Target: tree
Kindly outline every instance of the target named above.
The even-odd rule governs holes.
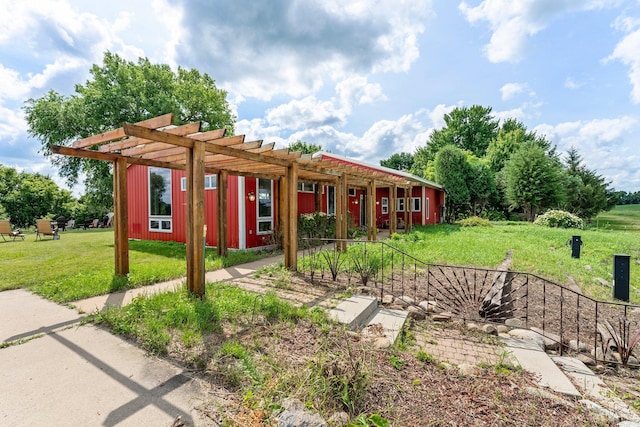
[[[479,215],[484,209],[490,197],[496,193],[495,178],[494,174],[484,161],[474,156],[468,156],[467,160],[469,165],[468,176],[466,181],[470,196],[472,215]]]
[[[460,149],[450,145],[442,148],[437,154],[435,160],[435,168],[436,180],[443,186],[446,193],[446,217],[447,222],[452,222],[456,220],[459,214],[467,209],[470,201],[470,194],[466,182],[469,172],[469,166],[466,159],[465,153]]]
[[[563,189],[563,172],[560,164],[555,158],[548,156],[542,148],[535,143],[529,142],[522,145],[518,151],[513,154],[505,166],[506,199],[511,209],[522,208],[528,220],[533,221],[538,211],[545,208],[557,206],[562,202],[564,196]]]
[[[105,52],[102,66],[93,65],[90,71],[92,78],[83,85],[77,84],[73,95],[66,97],[52,90],[41,98],[26,100],[24,109],[30,135],[38,139],[42,145],[41,153],[51,157],[53,165],[59,167],[59,173],[71,184],[75,184],[81,173],[86,174],[85,185],[86,191],[95,202],[110,205],[112,201],[112,181],[110,163],[63,156],[52,156],[49,145],[69,145],[72,141],[119,127],[125,122],[136,122],[168,113],[174,113],[174,124],[179,125],[187,122],[202,121],[202,131],[223,128],[233,134],[235,118],[226,100],[226,92],[217,88],[211,77],[196,70],[179,68],[176,73],[166,64],[153,64],[146,58],[139,58],[137,63],[126,61],[115,54]]]
[[[320,145],[309,143],[299,140],[289,145],[289,150],[293,152],[300,152],[304,154],[313,154],[319,151],[322,151],[322,147]]]
[[[380,164],[381,166],[401,171],[405,171],[407,172],[411,170],[414,162],[414,158],[412,154],[404,152],[399,153],[394,153],[387,159],[380,160]]]

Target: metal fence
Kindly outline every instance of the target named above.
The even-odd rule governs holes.
[[[426,263],[385,242],[331,239],[303,239],[301,245],[305,250],[305,256],[299,260],[299,271],[314,281],[340,281],[352,286],[366,288],[368,292],[381,298],[386,294],[410,301],[429,311],[444,313],[461,320],[518,326],[535,330],[553,342],[559,354],[579,351],[599,362],[640,365],[632,351],[640,338],[640,306],[596,300],[557,283],[532,274],[501,269],[497,270]]]

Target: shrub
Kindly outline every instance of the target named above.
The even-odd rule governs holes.
[[[537,217],[533,224],[538,225],[559,228],[575,228],[582,229],[584,225],[583,220],[577,216],[568,212],[559,210],[551,210]]]
[[[459,224],[464,227],[483,226],[488,226],[488,227],[492,226],[491,222],[489,220],[475,216],[471,217],[458,221],[458,225]]]

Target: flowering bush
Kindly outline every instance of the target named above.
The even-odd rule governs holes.
[[[543,226],[561,228],[575,228],[582,229],[584,225],[583,220],[577,216],[568,212],[559,210],[551,210],[537,217],[534,224]]]
[[[485,226],[491,227],[492,226],[491,222],[487,219],[482,218],[477,216],[473,216],[459,221],[458,222],[462,227]]]

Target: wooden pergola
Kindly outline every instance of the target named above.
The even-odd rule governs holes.
[[[298,181],[332,185],[336,187],[336,239],[347,238],[347,208],[348,188],[355,187],[366,189],[368,240],[376,240],[375,196],[377,187],[390,187],[390,233],[396,231],[396,196],[398,188],[405,188],[405,228],[410,229],[411,220],[409,199],[411,188],[420,183],[409,178],[384,173],[368,168],[283,149],[275,149],[273,143],[265,144],[261,141],[245,142],[244,135],[226,136],[224,129],[201,132],[199,122],[173,126],[173,114],[167,114],[133,124],[125,123],[122,127],[76,141],[70,146],[50,146],[51,151],[57,154],[113,162],[114,195],[115,275],[129,274],[127,164],[133,164],[180,170],[184,170],[186,175],[187,219],[186,229],[187,287],[193,294],[204,295],[205,284],[202,240],[205,232],[204,174],[216,174],[218,183],[217,200],[217,248],[219,255],[225,256],[227,252],[226,184],[228,175],[234,175],[275,180],[278,186],[278,227],[283,231],[284,258],[286,267],[293,270],[297,269],[297,216],[298,208],[297,187]]]

